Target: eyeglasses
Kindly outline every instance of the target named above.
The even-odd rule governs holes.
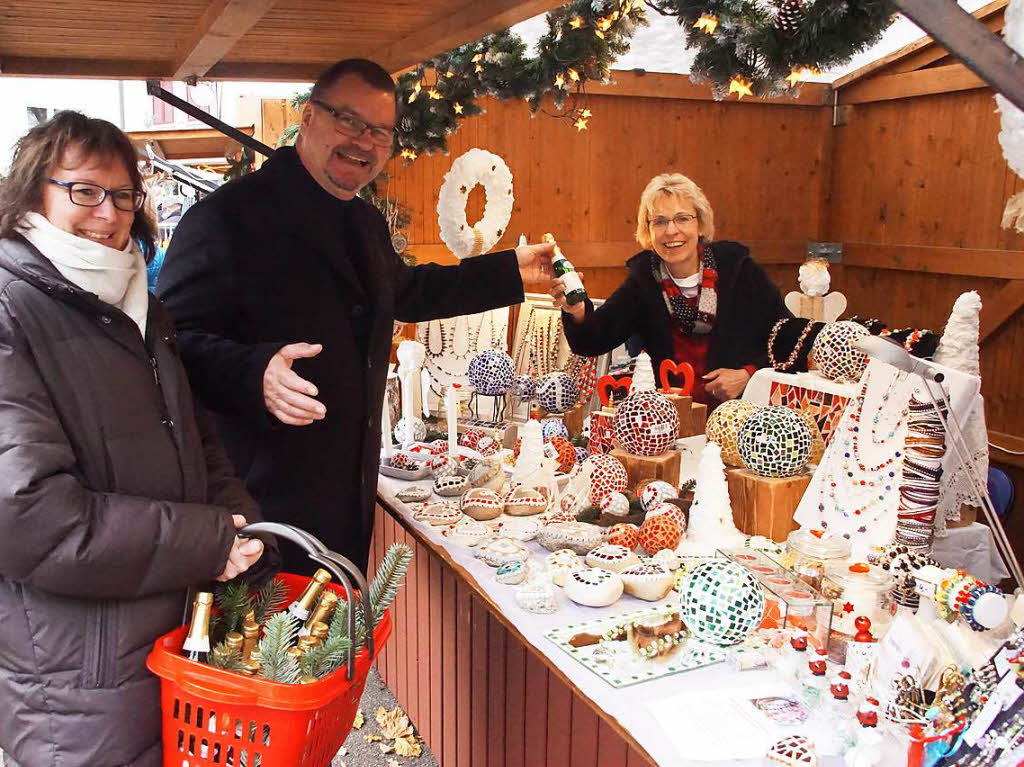
[[[362,136],[368,130],[373,144],[383,148],[392,146],[394,139],[394,129],[370,125],[349,112],[340,111],[318,99],[310,99],[312,103],[321,108],[333,118],[337,130],[348,137],[355,138]]]
[[[658,231],[666,229],[670,221],[675,223],[676,227],[681,229],[699,218],[694,214],[680,213],[671,218],[672,219],[660,216],[649,220],[649,223],[652,228]]]
[[[138,211],[143,205],[146,198],[145,192],[132,189],[125,189],[109,190],[97,185],[85,182],[68,182],[49,178],[50,183],[67,189],[70,201],[76,205],[87,207],[99,207],[109,195],[115,208],[128,212]]]

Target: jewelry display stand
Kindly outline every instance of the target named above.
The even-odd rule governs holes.
[[[509,309],[505,307],[481,313],[418,323],[416,330],[416,338],[426,349],[424,368],[430,373],[431,381],[429,406],[432,411],[437,409],[444,389],[452,383],[458,383],[469,389],[467,374],[469,363],[478,352],[488,349],[508,350]]]

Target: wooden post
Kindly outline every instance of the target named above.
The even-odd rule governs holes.
[[[663,479],[674,486],[679,486],[681,454],[677,451],[671,450],[659,456],[650,457],[634,455],[625,451],[620,447],[615,447],[610,454],[621,462],[626,469],[628,477],[628,487],[634,488],[643,480]]]
[[[686,396],[662,389],[660,393],[673,404],[679,414],[679,426],[677,432],[677,438],[689,437],[704,433],[707,415],[707,406],[700,403],[694,403],[691,396]]]
[[[811,474],[802,474],[794,477],[780,478],[761,477],[745,469],[729,469],[726,473],[735,524],[743,532],[749,535],[762,535],[778,542],[785,541],[788,534],[799,526],[793,520],[793,516],[800,501],[810,482]]]

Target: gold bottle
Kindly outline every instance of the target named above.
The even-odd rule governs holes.
[[[298,599],[292,602],[288,608],[288,612],[302,623],[309,619],[312,610],[325,586],[331,579],[330,573],[320,567],[316,572]]]
[[[299,632],[299,637],[311,634],[311,629],[314,623],[319,622],[327,623],[338,602],[338,598],[337,594],[329,590],[324,590],[322,596],[306,622]]]
[[[258,645],[260,629],[258,624],[253,620],[246,619],[242,627],[242,632],[243,642],[241,652],[243,662],[250,660],[253,652]]]
[[[206,663],[210,652],[209,627],[210,616],[213,603],[213,595],[209,592],[199,592],[193,602],[193,610],[189,630],[183,645],[183,655],[191,660]]]
[[[250,660],[243,663],[242,670],[243,674],[254,677],[259,675],[261,671],[261,665],[258,661]]]
[[[244,640],[242,634],[235,632],[231,632],[226,635],[224,640],[227,650],[231,653],[236,653],[241,654]]]
[[[329,627],[327,623],[321,622],[314,622],[310,629],[310,636],[318,638],[323,642],[327,638],[329,631]]]

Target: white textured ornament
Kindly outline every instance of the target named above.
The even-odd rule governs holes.
[[[441,239],[456,257],[462,259],[488,252],[498,241],[506,229],[511,216],[514,201],[512,173],[500,156],[478,148],[473,148],[457,158],[444,178],[439,194],[437,208]],[[483,216],[475,226],[469,226],[466,217],[466,207],[470,192],[478,184],[484,187],[486,200]]]
[[[655,553],[650,561],[663,565],[671,571],[677,570],[681,565],[681,560],[679,555],[675,552],[669,549],[662,549]]]
[[[400,501],[404,503],[422,502],[430,498],[432,492],[430,487],[423,485],[411,485],[399,490],[396,494],[396,498]]]
[[[600,508],[601,512],[614,516],[625,517],[630,513],[630,506],[629,501],[626,496],[619,492],[612,492],[607,494],[600,504]]]
[[[1024,112],[1000,94],[996,94],[997,109],[1001,114],[1001,129],[998,136],[1004,157],[1011,168],[1018,177],[1024,179]],[[1010,0],[1004,14],[1004,40],[1019,56],[1024,56],[1024,3],[1019,0]],[[1014,227],[1018,232],[1024,232],[1024,192],[1018,192],[1007,203],[1002,222],[1004,228]]]
[[[475,555],[484,562],[493,567],[499,567],[504,564],[515,561],[526,561],[530,556],[529,551],[521,542],[506,538],[496,538],[476,546]]]
[[[654,560],[648,560],[633,565],[620,571],[620,576],[623,582],[625,593],[646,601],[656,601],[665,597],[672,589],[674,581],[673,571],[661,563]]]
[[[630,393],[638,391],[657,391],[657,386],[651,359],[646,351],[641,351],[637,356],[632,378]]]
[[[592,568],[574,571],[567,577],[564,587],[565,595],[578,604],[591,607],[604,607],[612,604],[620,598],[624,589],[622,580],[618,574],[601,568]]]
[[[516,517],[502,516],[495,527],[495,531],[498,535],[521,541],[533,540],[543,527],[541,521],[536,517]]]
[[[518,587],[515,591],[514,595],[517,605],[522,609],[530,613],[545,614],[553,613],[559,608],[557,593],[552,585],[540,582],[527,583]]]
[[[605,543],[589,551],[585,558],[586,564],[593,568],[602,568],[614,572],[619,572],[639,562],[639,556],[630,549],[624,546]]]
[[[577,522],[555,522],[545,526],[537,535],[537,542],[550,551],[565,548],[569,548],[580,554],[585,554],[603,543],[605,534],[604,529],[592,524]]]
[[[678,491],[674,486],[663,480],[655,480],[647,484],[643,489],[640,496],[641,504],[644,510],[648,512],[659,504],[670,499],[678,498]]]
[[[404,444],[407,442],[422,442],[426,437],[426,427],[424,422],[420,418],[414,417],[411,419],[412,427],[412,436],[406,441],[406,418],[401,418],[395,426],[394,431],[395,438],[399,443]]]

